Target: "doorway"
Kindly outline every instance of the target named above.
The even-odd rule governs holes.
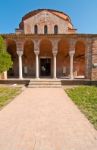
[[[50,77],[51,75],[51,58],[40,58],[40,77]]]

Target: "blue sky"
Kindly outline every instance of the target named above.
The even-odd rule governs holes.
[[[62,11],[66,13],[70,16],[74,26],[78,31],[80,33],[93,33],[97,34],[97,0],[2,0],[0,4],[0,33],[13,33],[18,26],[23,16],[30,11],[41,8],[45,8],[54,9]]]

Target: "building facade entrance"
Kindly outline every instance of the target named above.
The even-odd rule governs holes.
[[[51,58],[40,58],[40,77],[50,77],[51,75]]]
[[[78,79],[83,79],[85,78],[91,80],[97,80],[97,68],[96,70],[97,64],[96,60],[97,42],[97,35],[89,34],[76,34],[76,30],[73,26],[71,20],[68,15],[67,15],[63,12],[62,12],[55,10],[43,9],[39,9],[26,14],[22,19],[22,20],[19,25],[19,29],[16,29],[16,33],[10,34],[5,34],[1,35],[4,39],[6,44],[7,50],[7,51],[11,56],[11,57],[13,64],[12,68],[7,72],[4,72],[5,77],[3,78],[5,79],[7,78],[7,74],[9,78],[18,78],[21,80],[25,78],[37,78],[35,79],[44,78],[51,78],[55,79],[59,78],[64,79],[71,79],[69,80]]]

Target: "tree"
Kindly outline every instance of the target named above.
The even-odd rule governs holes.
[[[2,37],[0,35],[0,74],[4,72],[5,71],[10,70],[8,69],[12,67],[12,62],[10,54],[7,52],[6,46]]]

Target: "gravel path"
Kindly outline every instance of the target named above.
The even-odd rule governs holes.
[[[33,89],[26,89],[9,104],[4,108],[0,111],[0,150],[97,150],[97,132],[89,122],[73,103],[68,97],[62,88],[45,88],[37,89],[39,88]]]

